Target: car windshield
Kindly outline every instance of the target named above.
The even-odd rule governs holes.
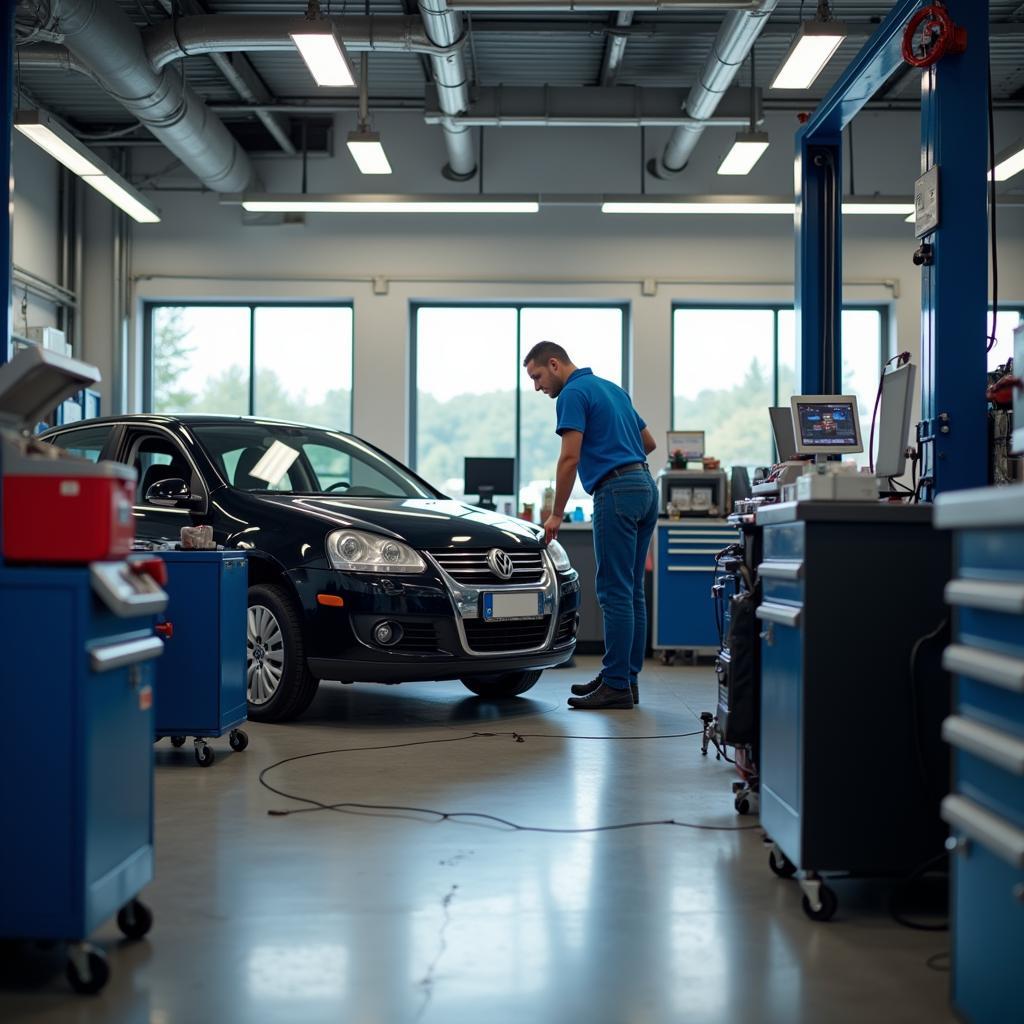
[[[226,423],[190,423],[189,427],[231,486],[244,491],[298,494],[335,494],[356,497],[406,498],[436,498],[436,494],[401,465],[350,435],[309,427],[247,421]]]

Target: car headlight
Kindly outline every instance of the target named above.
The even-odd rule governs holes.
[[[426,570],[426,565],[422,558],[410,547],[393,539],[361,531],[344,529],[332,532],[327,538],[327,554],[333,568],[344,571],[384,574],[395,573],[419,573]]]
[[[556,540],[551,540],[547,546],[547,550],[552,560],[555,569],[559,572],[568,572],[572,568],[570,560],[563,546]]]

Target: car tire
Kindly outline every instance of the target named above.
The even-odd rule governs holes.
[[[532,688],[542,675],[542,670],[527,671],[468,676],[461,679],[462,683],[472,692],[480,697],[492,699],[508,698],[520,695]]]
[[[306,710],[316,693],[320,681],[310,673],[306,663],[305,647],[300,616],[290,595],[283,587],[273,584],[259,584],[249,587],[247,618],[247,694],[249,719],[264,722],[282,722],[296,718]]]

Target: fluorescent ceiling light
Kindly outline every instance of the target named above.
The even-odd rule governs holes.
[[[785,215],[794,216],[794,202],[764,200],[715,201],[713,197],[704,200],[664,201],[604,201],[601,207],[602,213],[615,214],[752,214]]]
[[[1004,182],[1024,170],[1024,141],[1019,141],[997,156],[993,173],[994,180],[998,182]]]
[[[389,174],[393,172],[381,143],[379,133],[364,131],[353,131],[348,134],[347,143],[348,148],[359,169],[362,174]]]
[[[892,215],[905,216],[909,214],[912,220],[915,212],[914,203],[886,202],[860,202],[853,200],[843,202],[842,211],[844,215]]]
[[[248,212],[283,213],[288,212],[363,213],[538,213],[540,203],[535,199],[515,197],[485,199],[470,197],[464,199],[438,196],[315,196],[307,195],[279,196],[266,195],[243,197],[241,204]]]
[[[352,87],[356,84],[354,74],[344,49],[330,28],[320,32],[291,33],[291,37],[318,85],[322,87]]]
[[[834,20],[824,21],[813,20],[803,22],[780,67],[770,85],[769,89],[807,90],[812,85],[848,34],[845,23]]]
[[[65,126],[54,116],[43,110],[18,111],[15,116],[15,127],[22,133],[138,222],[143,223],[156,223],[160,221],[159,213],[142,194],[100,159]]]
[[[718,169],[718,175],[744,175],[748,174],[769,146],[769,137],[767,132],[748,131],[737,133],[732,147],[723,160]]]
[[[139,223],[158,223],[160,218],[156,211],[147,203],[140,193],[120,177],[112,172],[108,174],[90,175],[83,176],[83,181],[100,193]]]

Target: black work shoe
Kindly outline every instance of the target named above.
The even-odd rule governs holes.
[[[601,681],[595,690],[584,696],[570,697],[567,702],[572,709],[633,709],[633,700],[629,689],[614,689]]]
[[[570,691],[577,696],[585,696],[594,692],[601,684],[603,677],[599,674],[595,679],[587,683],[579,684],[573,684]],[[630,683],[630,690],[634,705],[639,705],[639,700],[638,683]]]

